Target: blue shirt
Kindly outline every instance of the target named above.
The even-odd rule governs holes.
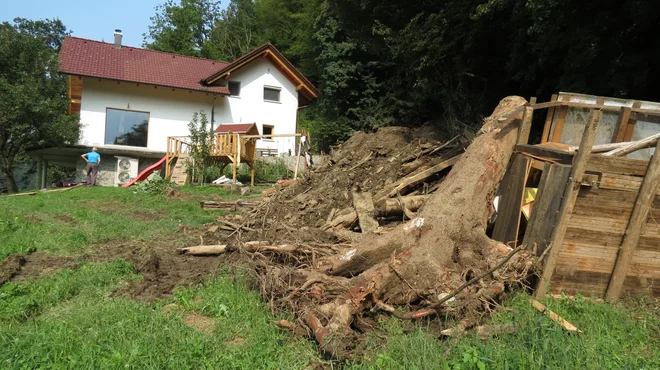
[[[101,156],[96,152],[90,152],[85,154],[89,162],[92,163],[98,163],[99,160]]]

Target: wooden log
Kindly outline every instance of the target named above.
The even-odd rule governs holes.
[[[611,151],[631,144],[635,142],[619,142],[615,143],[610,143],[606,144],[594,145],[592,149],[592,153],[601,153]],[[577,152],[580,146],[568,146],[568,153],[573,154]]]
[[[372,196],[369,192],[352,192],[353,201],[353,205],[357,213],[359,223],[362,233],[369,233],[375,231],[379,226],[378,221],[374,218],[375,214]]]
[[[637,141],[633,142],[626,146],[620,147],[610,151],[603,154],[605,156],[616,156],[621,157],[636,151],[639,150],[654,146],[658,141],[660,137],[660,133],[659,133]]]
[[[239,201],[229,202],[207,201],[200,201],[200,205],[203,209],[208,210],[226,209],[230,210],[235,211],[239,208],[250,208],[255,206],[257,204],[254,202],[248,202],[237,200]]]
[[[460,154],[450,159],[444,161],[428,169],[426,169],[413,175],[400,180],[386,187],[374,196],[375,201],[377,202],[384,198],[390,197],[394,197],[402,191],[418,184],[437,173],[454,165],[460,157]]]
[[[649,163],[647,172],[640,189],[618,254],[606,293],[606,299],[612,303],[618,300],[635,251],[639,242],[642,229],[647,220],[647,216],[654,200],[656,192],[660,182],[660,141],[657,141],[655,152]]]
[[[182,248],[179,248],[178,250],[180,254],[187,254],[197,256],[209,256],[222,254],[226,252],[227,245],[202,245],[198,246]]]
[[[583,177],[587,165],[587,161],[591,153],[591,148],[595,140],[597,127],[602,117],[602,111],[592,111],[589,122],[585,128],[581,141],[580,148],[577,153],[573,158],[573,162],[569,179],[569,183],[565,190],[558,218],[559,222],[553,231],[551,242],[551,249],[550,254],[545,264],[542,275],[537,287],[536,293],[536,297],[539,298],[544,296],[550,283],[556,265],[568,224],[571,215],[576,201],[580,186],[577,180]]]
[[[383,199],[375,204],[374,206],[377,216],[381,217],[394,216],[400,216],[404,214],[404,207],[410,211],[415,212],[420,209],[429,197],[429,195],[420,195],[418,196],[406,196],[395,199]]]
[[[349,228],[353,226],[358,220],[358,216],[356,211],[352,208],[347,208],[337,213],[340,214],[321,228],[325,230],[338,227],[345,228]]]
[[[580,334],[583,332],[566,320],[554,312],[550,310],[544,305],[538,301],[534,299],[530,299],[530,302],[533,306],[535,308],[546,315],[552,320],[557,323],[561,326],[566,330],[572,332]]]

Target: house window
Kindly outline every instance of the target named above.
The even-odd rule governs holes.
[[[240,89],[241,85],[240,81],[229,81],[228,84],[228,88],[230,92],[230,96],[239,96],[240,94]]]
[[[264,136],[269,135],[273,135],[274,127],[275,126],[269,125],[263,125],[263,134]],[[274,138],[270,137],[264,137],[264,139],[268,140],[272,140]]]
[[[265,85],[264,90],[264,100],[268,101],[272,101],[279,102],[280,100],[280,88],[270,87],[266,87]]]
[[[148,126],[149,122],[149,113],[107,108],[106,113],[105,145],[120,145],[142,147],[147,147]]]

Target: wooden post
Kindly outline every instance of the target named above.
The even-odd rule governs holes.
[[[238,135],[233,135],[234,147],[232,148],[233,150],[233,156],[234,158],[232,167],[233,175],[233,179],[232,183],[236,185],[237,168],[238,164],[237,155],[237,150],[236,145],[238,145],[237,143],[236,136]]]
[[[649,210],[654,200],[657,188],[660,181],[660,140],[656,145],[655,152],[649,163],[646,175],[642,183],[627,227],[624,236],[614,267],[606,293],[606,299],[611,302],[615,302],[619,299],[626,276],[641,234],[642,229],[646,222]]]
[[[549,107],[548,110],[544,127],[541,140],[541,143],[544,143],[548,141],[549,137],[550,129],[552,125],[553,115],[554,115],[555,107]],[[551,102],[557,101],[558,96],[554,93],[551,98]]]
[[[255,163],[254,160],[250,163],[251,171],[251,186],[254,186],[255,167]]]
[[[520,128],[517,144],[526,144],[528,143],[531,130],[532,119],[533,117],[534,108],[530,107],[525,107],[522,122]]]
[[[302,146],[302,143],[300,143],[298,148],[298,152],[297,156],[296,165],[294,173],[294,180],[297,179],[298,170],[299,166],[301,150]]]
[[[560,106],[559,108],[559,112],[552,138],[551,142],[555,142],[559,143],[561,138],[561,134],[563,130],[563,128],[568,111],[569,106]]]
[[[615,143],[623,142],[627,126],[630,119],[631,113],[631,108],[627,107],[622,107],[618,119],[615,131],[612,142]]]
[[[40,185],[40,189],[44,189],[47,188],[47,184],[48,168],[49,164],[47,160],[43,160],[43,165],[42,163],[43,168],[42,181]]]
[[[43,156],[39,154],[37,161],[35,188],[35,190],[40,190],[40,186],[42,182],[42,174]]]
[[[587,161],[591,153],[591,148],[595,140],[597,128],[602,116],[602,111],[597,111],[593,110],[591,114],[590,120],[585,128],[578,151],[574,156],[568,185],[565,190],[562,204],[560,208],[558,218],[559,222],[552,233],[550,254],[545,264],[542,275],[536,290],[536,295],[537,299],[542,298],[545,294],[551,280],[561,248],[568,225],[580,188],[580,181],[584,174]]]

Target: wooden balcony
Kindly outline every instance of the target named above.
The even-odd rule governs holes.
[[[302,135],[298,134],[262,135],[244,135],[232,133],[215,133],[210,146],[212,162],[216,163],[229,164],[235,164],[233,167],[233,183],[236,183],[236,170],[240,163],[246,163],[251,169],[251,185],[254,185],[254,162],[257,157],[256,143],[258,139],[278,137],[298,137]],[[167,144],[166,177],[171,178],[173,171],[175,162],[179,159],[187,158],[191,151],[192,145],[189,137],[179,136],[169,136]]]

